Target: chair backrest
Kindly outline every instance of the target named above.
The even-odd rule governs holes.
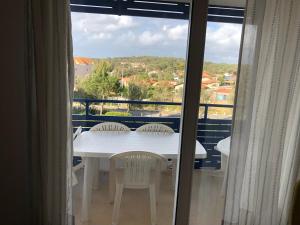
[[[73,140],[74,140],[80,135],[82,131],[82,127],[81,126],[76,129],[76,130],[73,134]]]
[[[91,131],[130,131],[130,128],[123,124],[115,122],[102,122],[104,123],[100,123],[94,126],[89,130]]]
[[[150,184],[151,176],[161,172],[161,164],[167,159],[161,155],[150,152],[144,151],[128,151],[111,156],[110,159],[113,165],[119,164],[118,165],[123,171],[123,181],[125,186],[133,188],[145,187]]]
[[[140,126],[142,127],[137,128],[136,131],[141,132],[153,132],[170,133],[174,133],[174,130],[168,126],[164,125],[165,124],[153,123],[149,123],[151,124],[147,124]]]

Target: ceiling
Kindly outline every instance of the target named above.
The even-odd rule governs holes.
[[[209,0],[209,4],[212,5],[214,5],[229,6],[234,7],[245,7],[246,1],[247,0]],[[160,0],[162,1],[166,1],[183,2],[190,2],[190,0]]]

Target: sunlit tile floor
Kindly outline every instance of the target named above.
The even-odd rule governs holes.
[[[190,220],[190,225],[220,225],[222,216],[224,200],[221,196],[221,190],[223,178],[218,172],[210,171],[205,171],[195,170],[194,173],[192,191],[192,198]],[[93,191],[92,204],[90,214],[90,222],[82,223],[80,219],[82,187],[82,178],[83,170],[77,172],[79,179],[79,184],[74,187],[73,192],[73,197],[75,217],[75,225],[111,225],[112,211],[113,205],[109,202],[107,174],[101,174],[101,185],[99,189]],[[120,214],[119,225],[150,225],[150,218],[149,195],[148,190],[125,190],[122,200]],[[174,192],[171,187],[171,171],[167,171],[163,173],[160,194],[157,207],[157,225],[172,225],[172,219],[174,199]]]

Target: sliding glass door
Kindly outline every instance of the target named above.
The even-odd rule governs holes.
[[[196,0],[191,2],[190,13],[190,18],[189,33],[187,54],[186,71],[185,79],[181,125],[181,130],[180,151],[178,161],[178,175],[176,184],[177,184],[175,211],[174,216],[174,224],[179,225],[189,224],[192,183],[194,164],[195,153],[197,142],[197,134],[196,134],[198,123],[198,118],[202,76],[204,59],[205,40],[207,20],[208,2],[207,0],[201,1]],[[205,150],[202,157],[205,157]]]
[[[235,9],[216,6],[208,6],[208,0],[179,1],[139,0],[107,0],[103,1],[85,0],[71,0],[75,62],[75,81],[73,112],[74,131],[82,128],[82,133],[74,138],[74,176],[76,180],[73,193],[75,224],[119,224],[126,225],[154,223],[158,225],[177,225],[198,224],[190,221],[194,214],[199,214],[198,206],[203,204],[202,199],[196,199],[193,190],[202,190],[199,180],[195,175],[195,171],[201,171],[207,166],[214,166],[216,161],[209,162],[212,156],[199,138],[199,117],[203,114],[207,119],[209,108],[216,106],[202,99],[221,99],[226,98],[218,84],[233,82],[222,74],[207,74],[203,71],[207,21],[231,23],[239,23],[242,19],[238,16],[234,17],[230,15],[241,15]],[[146,184],[140,189],[133,185],[128,185],[116,194],[116,183],[114,169],[124,169],[121,164],[112,165],[121,168],[113,168],[109,157],[117,153],[137,150],[154,153],[163,156],[167,162],[155,182],[155,195]],[[208,63],[207,66],[219,71],[223,64]],[[215,36],[223,34],[216,32],[211,40],[216,41]],[[144,171],[144,162],[141,167],[134,169]],[[195,161],[205,161],[204,166]],[[206,123],[207,130],[212,125]],[[109,123],[106,127],[101,123]],[[220,90],[220,96],[215,92]]]

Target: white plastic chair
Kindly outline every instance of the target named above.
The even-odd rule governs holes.
[[[160,135],[165,134],[170,134],[175,133],[173,129],[166,125],[157,123],[151,123],[143,125],[136,129],[137,132],[152,132]],[[177,166],[175,161],[172,161],[170,164],[170,165],[167,165],[170,163],[166,163],[166,164],[162,166],[162,170],[166,170],[167,168],[167,167],[172,165],[174,167],[173,171],[172,176],[173,183],[175,183],[176,171],[176,166]]]
[[[130,128],[123,124],[115,122],[104,122],[99,124],[98,124],[94,126],[89,130],[91,131],[130,131]]]
[[[80,135],[82,131],[82,127],[80,125],[80,128],[79,126],[73,134],[73,140],[75,140],[77,136],[79,136]]]
[[[98,132],[105,131],[127,132],[131,129],[125,125],[121,123],[113,122],[104,122],[96,125],[91,128],[90,131],[94,131]],[[100,158],[98,161],[97,165],[98,165],[97,171],[95,171],[95,174],[97,174],[98,170],[98,169],[103,172],[104,171],[109,171],[109,160],[106,158]],[[98,176],[96,175],[93,184],[94,182],[94,189],[97,189],[99,185],[99,180]]]
[[[159,188],[160,182],[161,165],[166,159],[162,156],[154,153],[143,151],[131,151],[127,152],[116,154],[110,157],[111,169],[115,183],[115,192],[112,222],[113,225],[117,225],[118,223],[121,201],[124,188],[131,189],[149,189],[150,199],[151,223],[152,225],[156,225],[156,195]],[[115,165],[120,165],[118,167]]]
[[[168,133],[174,133],[174,130],[168,126],[164,125],[165,124],[153,123],[149,123],[151,124],[147,124],[143,125],[135,130],[138,132],[151,132]]]
[[[76,175],[76,171],[77,171],[81,168],[83,167],[83,162],[81,162],[81,163],[75,166],[73,166],[72,171],[72,184],[74,187],[77,183],[78,185],[78,180]],[[75,133],[73,133],[73,141],[80,135],[82,131],[82,127],[81,126],[76,129]]]

